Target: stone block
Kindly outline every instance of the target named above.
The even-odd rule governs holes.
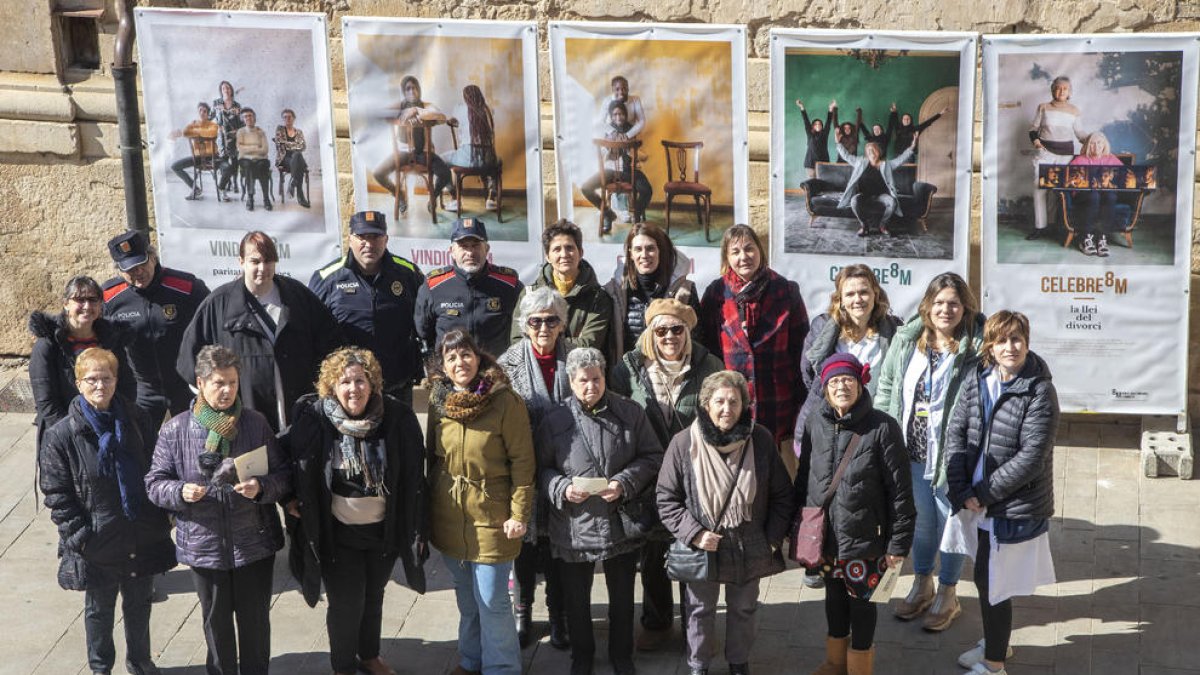
[[[1191,479],[1193,474],[1193,461],[1194,457],[1191,433],[1179,433],[1176,427],[1176,418],[1171,416],[1143,416],[1141,448],[1142,470],[1147,477],[1156,477],[1160,475],[1176,475],[1182,479]]]
[[[69,122],[73,120],[75,113],[74,105],[70,97],[63,87],[36,87],[22,86],[19,80],[15,81],[5,77],[0,83],[0,118],[15,120],[29,120],[53,122]]]
[[[63,157],[73,157],[79,154],[79,131],[77,125],[33,121],[0,119],[0,154],[31,155],[49,155]]]
[[[0,50],[0,71],[54,74],[57,70],[57,56],[49,4],[46,0],[9,0],[0,4],[0,25],[4,26],[4,48]]]
[[[119,158],[119,148],[120,142],[118,125],[113,123],[89,122],[82,122],[78,124],[80,136],[82,157],[87,158],[105,158],[110,157]]]

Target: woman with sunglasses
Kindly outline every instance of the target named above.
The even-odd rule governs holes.
[[[76,357],[88,348],[99,347],[111,352],[117,356],[117,393],[131,401],[136,399],[136,382],[129,365],[125,348],[134,336],[125,326],[102,318],[103,297],[99,284],[89,276],[79,275],[70,279],[64,289],[62,312],[53,315],[36,310],[29,318],[29,330],[37,338],[31,353],[29,367],[30,384],[35,398],[38,448],[45,431],[67,416],[70,404],[77,395],[75,368]]]
[[[525,402],[530,418],[530,428],[536,430],[547,412],[563,404],[571,393],[566,371],[567,352],[574,346],[564,335],[568,311],[567,301],[550,287],[535,287],[524,294],[518,304],[516,325],[523,329],[523,337],[506,350],[497,361],[511,381],[511,387]],[[544,572],[546,579],[546,602],[550,620],[550,644],[559,649],[566,649],[570,646],[556,566],[551,564],[546,519],[546,505],[539,495],[534,504],[534,514],[514,566],[514,584],[515,612],[519,644],[523,649],[533,641],[532,624],[532,609],[539,568]]]
[[[652,429],[665,448],[674,436],[691,425],[698,413],[701,384],[709,375],[723,370],[723,362],[690,337],[697,322],[696,312],[691,307],[674,298],[651,300],[645,312],[646,330],[641,334],[634,349],[626,353],[613,369],[610,384],[611,391],[630,398],[644,408]],[[664,526],[650,532],[643,549],[641,562],[643,597],[641,621],[643,630],[637,641],[638,651],[656,651],[669,640],[674,614],[673,592],[663,562],[672,537]]]

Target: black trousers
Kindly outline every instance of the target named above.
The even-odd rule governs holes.
[[[208,675],[267,675],[270,659],[270,602],[272,593],[274,554],[264,559],[230,570],[217,570],[192,567],[193,581],[201,604],[203,624],[208,651],[206,662]]]
[[[877,622],[877,605],[867,600],[851,597],[847,591],[844,581],[840,579],[825,578],[825,609],[829,636],[835,638],[851,637],[851,648],[858,650],[866,650],[872,646]]]
[[[634,587],[640,549],[604,560],[602,564],[608,593],[609,658],[615,667],[632,666],[633,641]],[[594,562],[573,563],[555,559],[554,563],[559,566],[571,643],[572,663],[590,663],[594,659],[595,645],[591,613],[591,593],[595,569]]]
[[[994,605],[989,602],[989,569],[991,540],[989,531],[979,529],[978,534],[978,551],[974,566],[974,579],[978,593],[984,631],[985,647],[985,659],[1003,663],[1006,657],[1012,630],[1012,601],[1007,600]]]
[[[514,564],[514,596],[518,606],[532,607],[537,583],[537,573],[539,568],[544,571],[546,587],[545,589],[547,610],[552,616],[563,611],[563,602],[562,583],[559,572],[559,568],[551,558],[549,538],[539,537],[536,543],[523,542],[520,553]]]
[[[271,167],[269,160],[265,159],[240,159],[240,165],[241,171],[245,179],[246,190],[248,198],[253,199],[255,195],[254,182],[258,181],[262,187],[263,203],[271,201],[270,189]]]
[[[659,631],[669,629],[673,623],[674,613],[674,600],[672,582],[666,573],[665,556],[671,542],[650,540],[641,548],[641,583],[643,594],[641,624],[645,629]],[[685,616],[682,606],[685,598],[683,583],[679,583],[680,592],[681,616]]]
[[[369,660],[379,656],[383,601],[386,587],[397,559],[396,555],[386,555],[381,552],[336,546],[333,557],[322,566],[322,575],[326,591],[328,604],[326,620],[330,646],[330,658],[332,669],[337,672],[355,672],[358,660]]]

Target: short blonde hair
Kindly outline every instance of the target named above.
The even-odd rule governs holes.
[[[337,383],[347,368],[356,365],[361,366],[370,384],[372,393],[383,394],[383,380],[381,366],[372,352],[366,349],[355,347],[346,347],[335,350],[321,362],[318,379],[314,386],[321,397],[334,397]]]
[[[1027,316],[1022,313],[1008,310],[1000,310],[989,317],[985,322],[983,330],[983,341],[981,349],[981,357],[984,364],[988,366],[995,366],[995,360],[991,353],[994,346],[998,343],[1011,336],[1018,336],[1023,340],[1028,348],[1030,336],[1030,325]]]
[[[81,380],[92,367],[99,366],[106,367],[114,378],[118,377],[119,365],[116,355],[107,349],[94,347],[86,349],[77,356],[74,366],[74,372],[76,380]]]

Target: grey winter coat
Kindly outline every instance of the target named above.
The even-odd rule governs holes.
[[[869,393],[864,392],[847,414],[841,417],[825,399],[807,421],[803,432],[805,446],[812,449],[801,457],[795,483],[798,506],[819,506],[855,433],[863,437],[838,486],[828,509],[824,552],[827,559],[875,559],[885,555],[906,556],[913,542],[916,514],[912,492],[910,462],[898,424],[893,418],[873,407]]]
[[[146,476],[147,493],[152,502],[175,514],[177,557],[180,563],[204,569],[228,570],[244,566],[271,556],[283,546],[283,534],[274,502],[291,492],[292,466],[264,416],[256,411],[243,409],[238,422],[238,433],[232,444],[230,456],[235,457],[266,445],[268,453],[269,474],[258,477],[260,492],[254,501],[234,492],[231,486],[212,486],[200,501],[191,504],[182,500],[183,483],[208,484],[197,463],[208,432],[195,418],[190,409],[165,423],[160,430],[150,471]]]
[[[980,365],[966,383],[950,423],[947,438],[948,497],[954,510],[961,509],[968,498],[975,497],[986,508],[988,517],[1003,517],[1020,520],[1050,518],[1054,513],[1053,472],[1053,452],[1060,413],[1056,392],[1047,363],[1031,351],[1021,371],[993,405],[990,418],[985,420],[980,387],[988,369]],[[983,482],[978,485],[971,484],[981,451],[986,453]]]
[[[751,428],[748,418],[740,422],[742,439],[750,434],[750,454],[745,461],[754,461],[757,481],[751,519],[733,529],[719,532],[722,536],[716,554],[717,582],[739,584],[784,571],[785,566],[780,548],[794,514],[795,508],[792,486],[771,434],[765,427],[756,424]],[[697,493],[695,475],[691,463],[691,429],[685,429],[674,436],[667,450],[656,488],[657,503],[662,520],[676,540],[690,544],[702,530],[717,531],[716,525],[704,515]]]
[[[870,162],[866,156],[849,155],[839,142],[835,146],[839,157],[844,161],[853,166],[851,176],[838,204],[839,209],[850,208],[852,199],[859,191],[858,183]],[[896,202],[895,211],[895,216],[903,216],[899,194],[896,188],[893,173],[894,169],[907,162],[913,154],[913,148],[909,147],[902,154],[895,158],[881,162],[879,166],[880,173],[888,191]],[[882,150],[886,154],[886,147]]]
[[[568,562],[584,562],[608,559],[636,549],[642,544],[643,531],[653,527],[642,519],[653,516],[653,487],[664,453],[641,407],[624,397],[606,391],[595,412],[588,412],[574,395],[565,405],[549,411],[537,432],[535,443],[538,460],[538,486],[549,502],[548,527],[553,556]],[[623,497],[610,503],[595,495],[578,504],[567,501],[565,493],[575,476],[586,477],[603,477],[621,484]]]

